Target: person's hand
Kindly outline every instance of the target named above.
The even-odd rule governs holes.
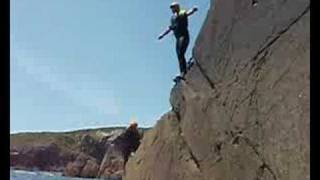
[[[195,13],[198,9],[198,7],[196,6],[195,7],[194,5],[193,10]]]
[[[158,40],[161,40],[163,37],[163,35],[159,35],[158,38]]]

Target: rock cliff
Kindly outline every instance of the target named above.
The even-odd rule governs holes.
[[[173,110],[161,117],[154,128],[146,133],[139,148],[134,157],[130,158],[126,166],[125,180],[263,180],[305,180],[310,179],[310,147],[309,143],[310,107],[310,6],[309,0],[271,0],[267,1],[257,0],[254,7],[252,0],[213,0],[211,4],[207,17],[193,49],[194,63],[186,76],[186,81],[179,82],[172,88],[170,100]]]
[[[52,171],[63,172],[63,175],[68,176],[94,178],[96,177],[114,179],[121,179],[124,171],[124,165],[131,153],[135,151],[138,148],[144,129],[122,128],[105,128],[107,129],[89,130],[82,130],[77,132],[55,133],[24,133],[11,135],[10,159],[11,165],[14,169]]]

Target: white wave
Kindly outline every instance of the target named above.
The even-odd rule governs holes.
[[[14,173],[21,174],[25,174],[36,175],[39,173],[35,172],[22,170],[13,170]]]

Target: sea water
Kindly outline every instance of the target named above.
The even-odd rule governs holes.
[[[32,171],[14,170],[10,170],[10,180],[96,180],[98,179],[88,178],[75,178],[62,176],[61,173],[44,172],[36,171]],[[114,179],[109,179],[112,180]]]

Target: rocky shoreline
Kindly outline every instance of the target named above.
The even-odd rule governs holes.
[[[40,133],[36,134],[11,135],[10,156],[10,165],[12,169],[32,171],[36,170],[41,171],[58,172],[65,176],[75,177],[121,179],[124,172],[125,163],[132,152],[134,152],[138,147],[144,131],[146,129],[118,128],[119,129],[107,130],[85,131],[66,135],[66,133],[46,134]]]

